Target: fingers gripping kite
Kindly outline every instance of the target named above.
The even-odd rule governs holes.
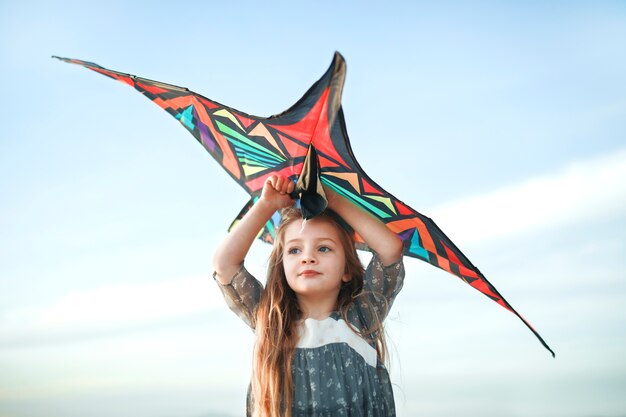
[[[293,197],[299,198],[304,218],[310,218],[323,211],[328,206],[322,185],[342,195],[379,219],[404,241],[404,255],[423,260],[456,276],[520,318],[550,353],[555,354],[538,333],[505,299],[431,219],[421,214],[386,191],[367,176],[354,157],[348,138],[341,102],[342,91],[346,74],[346,65],[342,56],[337,52],[326,73],[291,107],[282,113],[268,117],[260,117],[247,114],[204,97],[185,88],[107,69],[93,63],[74,59],[54,57],[66,62],[80,65],[131,86],[176,118],[251,197],[231,226],[235,225],[258,199],[266,179],[276,174],[288,177],[297,182]],[[277,212],[267,223],[259,236],[263,241],[271,243],[280,218]],[[357,236],[358,249],[369,250],[361,238]]]

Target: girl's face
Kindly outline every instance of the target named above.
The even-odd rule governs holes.
[[[284,232],[283,254],[283,265],[288,285],[299,296],[316,297],[332,297],[336,299],[343,282],[348,282],[351,278],[346,272],[346,256],[340,238],[339,232],[334,224],[324,219],[315,218],[307,221],[303,228],[302,219],[296,220],[287,226]]]

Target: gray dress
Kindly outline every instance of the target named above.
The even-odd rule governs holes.
[[[396,415],[391,384],[387,370],[377,355],[374,342],[380,327],[376,325],[385,318],[403,283],[404,271],[402,260],[385,267],[375,253],[365,272],[363,293],[350,305],[346,316],[348,324],[337,311],[324,320],[308,318],[301,323],[299,330],[300,336],[293,359],[292,369],[294,386],[292,417],[392,417]],[[229,285],[218,284],[229,307],[247,324],[254,330],[258,303],[264,287],[243,266]],[[252,416],[252,399],[249,393],[247,415]],[[356,334],[350,327],[356,328],[361,335]]]

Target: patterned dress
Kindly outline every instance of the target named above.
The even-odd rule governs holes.
[[[308,318],[301,323],[299,330],[300,336],[294,356],[292,366],[294,389],[292,416],[298,417],[395,417],[395,408],[391,383],[385,366],[378,358],[374,342],[380,328],[379,324],[386,316],[396,296],[403,286],[404,270],[402,260],[385,267],[375,253],[365,272],[363,293],[350,305],[346,317],[349,324],[336,311],[324,320]],[[244,322],[254,329],[258,304],[264,287],[242,266],[229,285],[222,285],[217,281],[228,305]],[[252,415],[253,400],[249,392],[247,410],[248,417]],[[361,335],[356,334],[349,326],[356,328]]]

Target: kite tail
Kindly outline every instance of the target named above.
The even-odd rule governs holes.
[[[555,357],[555,353],[544,340],[540,335],[529,322],[514,309],[511,305],[489,282],[477,268],[476,270],[481,278],[490,286],[492,291],[501,299],[499,300],[494,300],[517,316],[528,328],[536,337],[540,342],[551,354],[554,359]]]
[[[473,287],[484,294],[491,299],[517,316],[535,336],[547,350],[551,353],[553,358],[557,357],[554,352],[533,326],[520,314],[512,306],[489,281],[478,268],[475,267],[472,263],[456,246],[436,224],[431,220],[431,224],[434,226],[447,242],[446,243],[455,249],[458,257],[462,258],[462,263],[464,264],[473,270],[487,286],[487,288],[479,288],[473,284],[480,281],[469,282],[466,277],[463,277],[460,273],[456,275]]]
[[[512,312],[518,317],[522,320],[522,321],[533,333],[545,348],[551,353],[553,358],[555,358],[555,354],[554,352],[548,345],[534,328],[519,314],[513,309],[511,308]]]
[[[447,245],[453,249],[458,262],[473,271],[479,279],[475,280],[471,280],[459,272],[447,269],[447,271],[457,276],[470,285],[491,299],[517,316],[528,328],[551,354],[554,359],[555,353],[538,333],[525,318],[521,316],[493,285],[485,277],[476,266],[474,266],[471,262],[446,235],[430,218],[423,216],[430,222],[429,226],[436,230]]]

